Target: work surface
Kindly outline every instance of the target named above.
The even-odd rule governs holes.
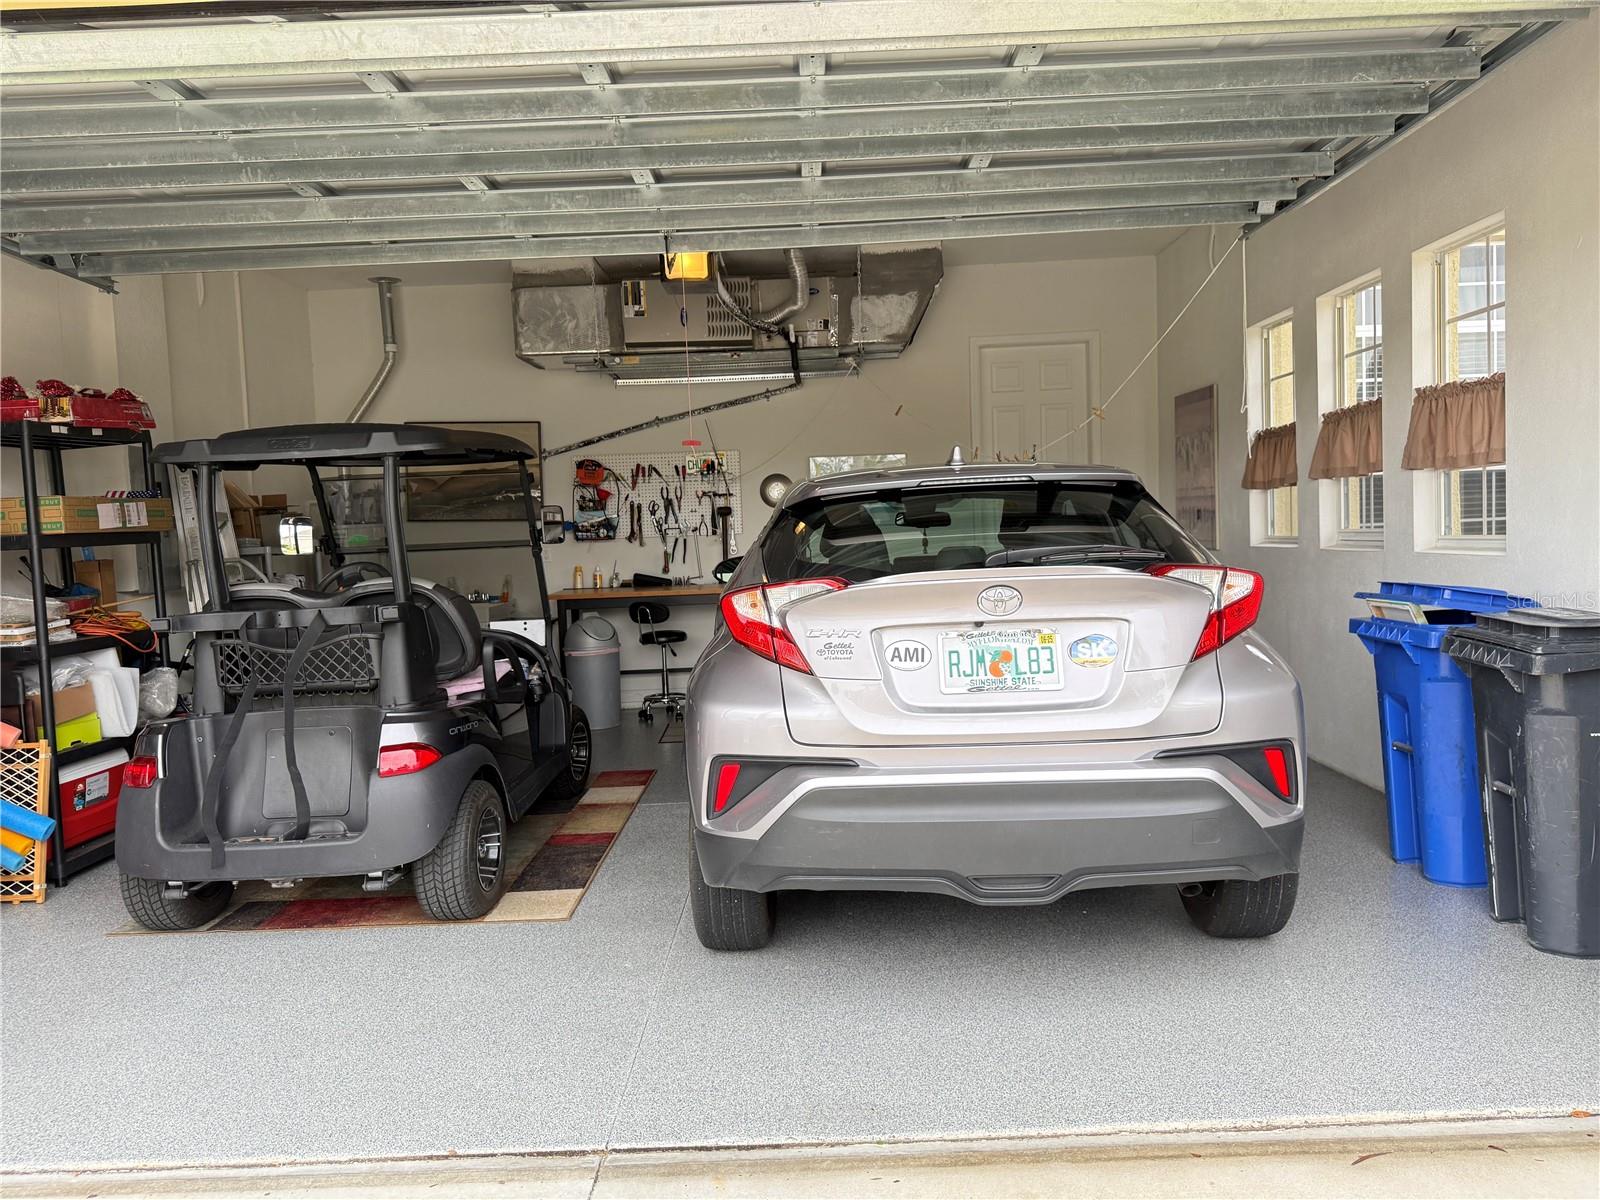
[[[551,601],[555,603],[581,607],[584,603],[597,601],[612,603],[649,599],[661,601],[670,605],[674,597],[690,601],[720,596],[723,590],[722,584],[687,585],[652,588],[627,587],[613,588],[566,589],[552,594]]]
[[[949,898],[839,893],[782,896],[772,947],[754,955],[716,955],[698,946],[685,907],[686,817],[680,747],[631,722],[596,738],[599,767],[656,767],[656,780],[570,923],[106,938],[125,922],[111,867],[92,869],[41,906],[2,911],[4,1166],[236,1162],[692,1144],[887,1139],[1197,1123],[1239,1124],[1348,1114],[1596,1109],[1600,1051],[1593,1033],[1600,964],[1535,953],[1516,926],[1491,923],[1482,892],[1440,888],[1386,859],[1381,797],[1322,768],[1312,767],[1300,909],[1285,932],[1267,942],[1215,942],[1192,930],[1173,889],[1079,893],[1047,908],[975,908]]]

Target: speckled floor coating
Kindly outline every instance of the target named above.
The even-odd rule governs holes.
[[[1045,909],[982,909],[944,898],[857,894],[783,896],[774,945],[758,955],[716,956],[697,945],[685,908],[681,748],[630,722],[598,743],[602,767],[656,767],[659,774],[573,920],[565,924],[306,931],[267,938],[106,938],[123,920],[112,868],[93,869],[39,907],[0,912],[0,1167],[239,1162],[556,1149],[974,1136],[1155,1124],[1282,1121],[1339,1114],[1594,1110],[1600,1102],[1599,964],[1542,955],[1486,916],[1483,892],[1439,888],[1386,858],[1381,798],[1326,769],[1313,768],[1301,904],[1287,931],[1263,943],[1220,943],[1193,932],[1172,889],[1081,893]]]

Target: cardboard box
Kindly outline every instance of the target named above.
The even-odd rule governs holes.
[[[74,560],[73,571],[75,581],[95,589],[100,593],[101,604],[110,605],[116,603],[117,591],[115,561],[108,559],[97,559],[93,560]]]
[[[254,539],[268,545],[277,545],[277,517],[288,510],[288,494],[276,493],[256,495],[245,493],[234,485],[224,483],[232,523],[237,537]]]
[[[58,726],[90,716],[97,716],[94,686],[88,682],[53,691],[55,721]],[[41,701],[37,693],[25,696],[26,716],[25,722],[15,705],[6,706],[0,713],[0,719],[32,732],[32,738],[43,739]]]
[[[40,496],[38,506],[41,534],[95,533],[120,530],[141,531],[168,531],[174,528],[172,501],[168,499],[116,499],[92,496]],[[27,517],[23,498],[3,496],[0,500],[0,534],[23,534],[27,533]]]

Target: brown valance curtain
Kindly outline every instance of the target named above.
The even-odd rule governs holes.
[[[1298,471],[1295,423],[1260,430],[1253,438],[1241,481],[1242,488],[1253,490],[1265,490],[1296,485],[1298,476]]]
[[[1382,470],[1382,402],[1380,398],[1333,410],[1323,416],[1309,471],[1311,479],[1334,479],[1369,475]]]
[[[1416,389],[1401,467],[1408,470],[1428,469],[1445,470],[1501,464],[1505,462],[1505,376],[1503,372],[1484,378],[1457,381]]]

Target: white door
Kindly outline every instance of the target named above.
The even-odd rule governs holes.
[[[975,410],[977,453],[982,460],[1038,458],[1042,461],[1090,462],[1089,429],[1058,443],[1054,441],[1082,423],[1089,415],[1089,365],[1087,344],[1079,340],[1054,343],[977,346]]]

